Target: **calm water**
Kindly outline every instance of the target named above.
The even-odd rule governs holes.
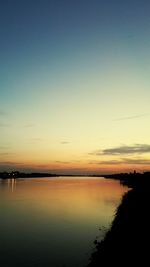
[[[60,267],[84,267],[88,262],[90,255],[94,248],[93,241],[97,238],[102,239],[112,220],[116,209],[120,201],[123,194],[127,189],[120,185],[118,181],[108,180],[101,178],[62,177],[58,178],[41,178],[9,180],[0,180],[0,227],[1,231],[0,236],[0,265],[3,267]]]

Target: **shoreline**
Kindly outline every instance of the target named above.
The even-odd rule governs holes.
[[[86,176],[92,177],[89,175],[81,175],[65,174],[60,174],[44,173],[27,173],[13,172],[9,173],[5,172],[1,172],[3,173],[0,173],[0,179],[11,179],[28,178],[40,178],[57,177],[88,177]]]
[[[115,217],[112,223],[110,230],[106,234],[103,240],[99,242],[95,241],[96,247],[95,246],[96,251],[92,253],[90,261],[88,267],[109,266],[127,266],[133,264],[133,265],[141,263],[142,266],[148,266],[149,258],[149,251],[150,229],[149,209],[150,197],[150,173],[142,174],[135,174],[126,175],[122,174],[115,177],[117,179],[123,184],[128,186],[131,189],[126,193],[125,193],[119,206],[116,211]]]
[[[25,172],[13,171],[9,172],[3,171],[5,172],[0,172],[0,179],[26,178],[35,178],[42,177],[40,178],[52,177],[75,177],[102,177],[106,179],[108,179],[119,180],[121,184],[125,185],[131,188],[132,188],[140,184],[141,186],[141,178],[144,179],[150,176],[150,172],[138,173],[135,172],[135,171],[132,173],[126,173],[108,174],[96,174],[98,175],[92,174],[60,174],[38,172],[24,173]]]

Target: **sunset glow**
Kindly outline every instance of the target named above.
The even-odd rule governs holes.
[[[35,1],[26,1],[1,1],[0,14],[1,28],[0,59],[0,171],[16,170],[23,171],[37,171],[67,174],[74,174],[105,173],[136,170],[141,171],[149,170],[150,160],[150,107],[149,103],[150,97],[149,82],[150,64],[150,37],[149,33],[150,23],[149,9],[150,5],[148,1],[131,1],[105,1]],[[13,8],[15,2],[18,4]]]

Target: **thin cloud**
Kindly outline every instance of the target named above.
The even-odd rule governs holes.
[[[72,162],[64,161],[55,161],[55,163],[64,164],[70,164]]]
[[[131,164],[135,164],[148,165],[150,164],[150,160],[148,159],[121,159],[125,162],[123,163]]]
[[[61,144],[65,145],[66,144],[70,144],[70,142],[68,141],[64,141],[60,142]]]
[[[150,153],[150,145],[146,144],[134,144],[136,145],[128,146],[123,146],[111,148],[109,149],[99,150],[92,153],[90,154],[95,155],[116,155],[133,154],[137,154]]]
[[[137,158],[131,159],[127,158],[123,158],[119,160],[111,160],[97,161],[89,162],[89,164],[104,165],[119,165],[123,164],[132,165],[148,165],[150,164],[150,160],[148,159],[140,158],[142,159]]]
[[[92,165],[96,165],[94,164],[101,165],[113,165],[120,164],[120,161],[118,160],[109,160],[107,161],[90,161],[89,164]]]
[[[146,113],[144,114],[139,114],[131,116],[125,117],[123,117],[113,120],[116,121],[129,120],[141,118],[142,117],[150,115],[148,114],[150,113]]]

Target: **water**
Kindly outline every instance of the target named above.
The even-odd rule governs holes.
[[[90,256],[93,251],[94,247],[93,241],[97,238],[102,239],[106,231],[110,226],[116,209],[120,202],[122,195],[127,189],[120,185],[119,181],[107,180],[103,178],[75,177],[60,177],[58,178],[41,178],[9,180],[0,180],[0,227],[1,231],[0,238],[0,261],[2,267],[10,267],[14,266],[29,267],[84,267],[88,262]]]

